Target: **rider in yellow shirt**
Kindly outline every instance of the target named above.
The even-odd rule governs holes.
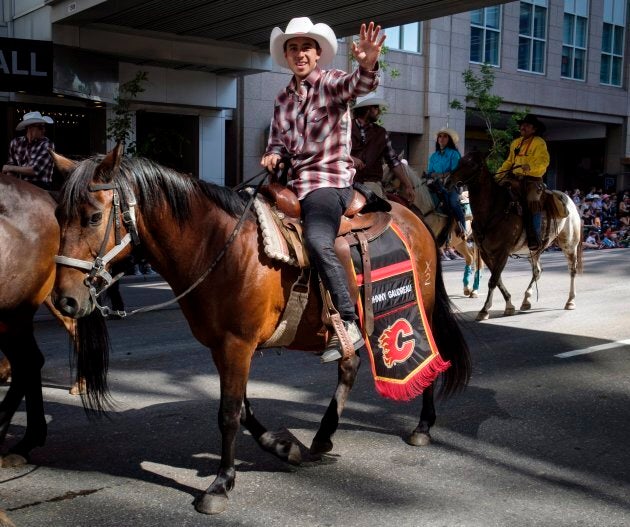
[[[542,206],[540,201],[544,188],[542,179],[545,174],[550,161],[546,143],[541,136],[547,127],[535,116],[528,113],[519,123],[520,136],[511,143],[508,157],[499,169],[496,178],[499,182],[507,181],[511,178],[515,178],[524,183],[524,194],[527,205],[524,216],[524,221],[530,250],[537,250],[541,243],[541,236]]]

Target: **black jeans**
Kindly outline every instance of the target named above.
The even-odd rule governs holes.
[[[301,200],[301,211],[304,228],[304,237],[310,260],[312,265],[318,273],[326,289],[330,292],[333,303],[344,321],[353,321],[357,318],[354,307],[350,297],[346,273],[337,256],[334,247],[335,239],[340,226],[341,218],[353,195],[353,190],[350,186],[342,189],[332,188],[321,188],[311,192]]]

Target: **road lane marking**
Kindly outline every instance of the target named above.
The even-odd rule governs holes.
[[[593,353],[599,351],[630,345],[630,339],[623,340],[614,342],[598,345],[576,350],[561,353],[554,356],[561,358],[567,358],[575,356]]]

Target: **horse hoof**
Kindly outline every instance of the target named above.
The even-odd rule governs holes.
[[[481,321],[489,319],[489,313],[487,312],[479,312],[476,318],[476,321]]]
[[[18,454],[14,453],[10,453],[4,456],[0,456],[0,468],[11,468],[23,466],[28,464],[28,460],[24,457]]]
[[[567,310],[574,310],[576,306],[574,301],[570,301],[568,302],[567,302],[564,309]]]
[[[316,455],[324,454],[329,452],[333,450],[333,445],[332,441],[319,441],[313,440],[313,441],[309,450],[311,454]]]
[[[527,310],[531,309],[531,303],[523,303],[520,308],[520,311],[529,311]]]
[[[467,297],[472,295],[472,290],[469,288],[464,288],[463,292],[464,296],[468,296]]]
[[[469,294],[470,298],[478,298],[479,294],[478,295],[478,291],[474,290]]]
[[[430,445],[431,441],[431,437],[429,433],[424,432],[424,433],[414,432],[406,439],[406,443],[412,446],[421,447]]]
[[[82,395],[87,393],[85,382],[85,380],[80,381],[82,382],[75,382],[70,389],[69,392],[70,395],[77,396]]]
[[[504,316],[511,316],[515,315],[515,308],[513,307],[511,308],[507,308],[504,312]]]
[[[219,514],[225,511],[228,506],[228,496],[224,494],[211,494],[204,492],[195,499],[194,506],[197,512],[210,515]]]
[[[301,452],[299,446],[295,444],[291,444],[287,457],[287,461],[289,464],[297,466],[301,464],[302,458]]]

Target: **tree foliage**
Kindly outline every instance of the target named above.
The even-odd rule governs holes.
[[[462,73],[463,80],[466,90],[465,104],[456,99],[450,102],[450,107],[459,110],[466,110],[467,116],[476,116],[482,120],[491,144],[487,158],[487,163],[490,170],[496,171],[507,156],[510,143],[518,132],[518,120],[522,119],[527,112],[527,109],[519,110],[510,115],[507,125],[504,129],[497,126],[502,122],[502,113],[498,110],[503,101],[502,97],[492,93],[495,79],[494,69],[489,64],[482,64],[478,74],[469,68]]]
[[[136,152],[136,145],[135,141],[129,141],[132,134],[132,122],[133,112],[130,108],[132,101],[141,93],[145,91],[144,83],[148,81],[148,73],[143,71],[138,71],[134,78],[120,85],[113,109],[113,117],[108,119],[106,132],[108,138],[122,144],[125,148],[125,152],[132,155]]]

